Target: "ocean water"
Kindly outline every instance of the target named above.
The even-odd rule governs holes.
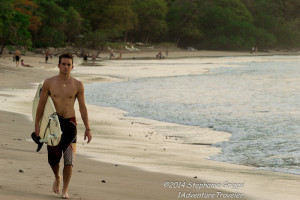
[[[272,57],[238,58],[231,57],[210,59],[208,63],[203,58],[175,60],[161,63],[152,63],[152,65],[159,65],[163,67],[171,63],[174,67],[200,63],[208,65],[217,64],[216,68],[210,68],[206,74],[191,74],[179,76],[155,77],[132,79],[121,82],[103,82],[86,85],[86,99],[87,103],[101,106],[114,107],[127,111],[128,115],[193,126],[206,127],[219,131],[224,131],[232,134],[229,141],[215,144],[214,145],[222,149],[222,153],[211,157],[210,159],[243,165],[252,166],[260,169],[290,173],[300,174],[300,56],[273,56]],[[149,67],[148,62],[128,61],[127,66],[142,65]],[[194,143],[187,134],[183,136],[186,143]]]

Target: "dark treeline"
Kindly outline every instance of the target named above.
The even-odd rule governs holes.
[[[6,45],[20,46],[26,48],[60,47],[70,45],[92,48],[101,49],[107,44],[128,42],[135,43],[139,42],[144,44],[163,43],[173,43],[180,47],[191,46],[198,49],[239,50],[246,50],[257,45],[260,49],[281,48],[295,49],[300,47],[300,0],[294,0],[0,0],[0,26],[1,52]]]

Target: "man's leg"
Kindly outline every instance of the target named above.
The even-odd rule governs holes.
[[[59,147],[60,146],[54,146],[54,147],[47,145],[48,155],[48,163],[49,163],[54,174],[55,178],[53,185],[53,191],[58,194],[60,193],[60,184],[61,178],[59,174],[60,165],[59,165],[61,157],[62,157],[62,153]]]
[[[64,153],[64,161],[63,178],[63,184],[62,197],[66,199],[68,199],[69,198],[68,193],[68,189],[72,174],[72,170],[74,162],[76,149],[76,143],[71,143],[67,148]]]
[[[60,188],[60,180],[61,178],[59,174],[59,164],[53,166],[51,165],[50,165],[54,174],[55,178],[53,185],[53,191],[58,194],[59,194]]]
[[[68,193],[68,187],[71,179],[72,173],[72,165],[64,165],[63,174],[63,185],[62,196],[64,199],[68,199],[69,198]]]

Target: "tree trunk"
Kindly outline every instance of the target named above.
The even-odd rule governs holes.
[[[128,31],[125,31],[123,41],[124,42],[126,43],[127,41]]]
[[[175,43],[177,47],[179,43],[181,38],[181,34],[179,32],[177,35],[176,33],[175,42]]]
[[[0,55],[2,55],[4,49],[6,45],[6,42],[9,36],[8,34],[3,40],[2,44],[1,45]]]

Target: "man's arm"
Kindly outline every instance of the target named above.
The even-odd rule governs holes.
[[[87,136],[88,140],[87,143],[89,143],[91,141],[92,137],[92,133],[89,125],[88,116],[87,108],[86,108],[84,96],[84,87],[82,83],[80,81],[79,84],[79,88],[77,96],[78,102],[79,104],[79,108],[81,115],[83,121],[86,129],[85,130],[84,139],[85,141]]]
[[[35,129],[35,134],[38,136],[40,132],[40,121],[43,115],[44,110],[47,100],[49,93],[49,81],[47,80],[45,80],[43,84],[42,90],[40,95],[40,99],[38,105],[36,114]]]

